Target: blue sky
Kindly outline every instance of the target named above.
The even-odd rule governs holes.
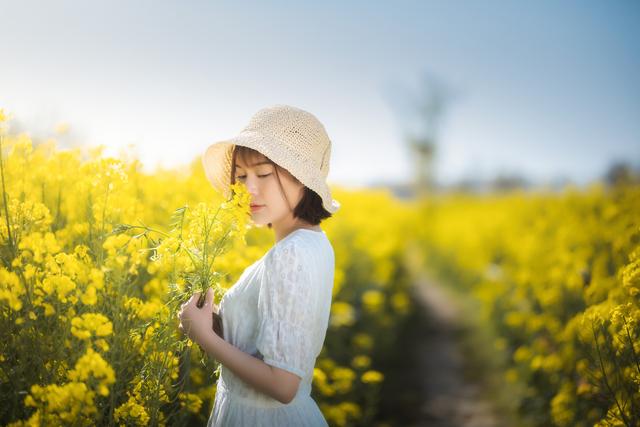
[[[121,1],[99,2],[52,1],[42,2],[0,0],[2,53],[0,69],[0,107],[16,116],[16,124],[36,135],[48,135],[59,121],[70,124],[70,133],[61,138],[61,144],[87,143],[109,145],[108,155],[131,143],[149,171],[157,165],[171,167],[192,161],[212,142],[236,135],[257,109],[283,102],[311,111],[323,122],[333,142],[330,182],[353,187],[379,181],[405,181],[412,175],[411,160],[402,133],[412,125],[406,102],[418,93],[422,76],[427,72],[444,82],[454,95],[441,122],[434,172],[443,184],[473,176],[488,178],[499,172],[516,172],[538,182],[564,177],[581,184],[600,176],[612,160],[625,159],[638,166],[640,157],[640,3],[636,1],[505,1],[287,2]]]

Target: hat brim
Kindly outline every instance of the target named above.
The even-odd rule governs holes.
[[[231,140],[225,140],[216,142],[207,147],[202,157],[202,162],[205,175],[216,191],[224,195],[225,199],[230,197],[230,190],[229,183],[231,176],[231,163],[234,145],[233,139]]]

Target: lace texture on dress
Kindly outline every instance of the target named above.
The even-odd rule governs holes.
[[[290,241],[274,249],[273,253],[266,257],[264,273],[261,279],[258,297],[258,335],[256,339],[256,348],[263,357],[264,362],[294,373],[302,378],[314,366],[316,356],[313,351],[315,310],[317,299],[317,292],[311,279],[310,260],[303,247]]]

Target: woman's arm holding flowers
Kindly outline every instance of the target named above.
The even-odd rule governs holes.
[[[194,294],[190,300],[182,306],[179,316],[181,322],[179,327],[180,331],[184,333],[193,341],[199,344],[209,356],[216,359],[241,379],[259,391],[283,403],[288,403],[294,398],[300,381],[300,377],[279,368],[268,365],[258,358],[247,353],[227,342],[211,329],[211,313],[213,301],[213,292],[210,288],[207,292],[205,302],[201,309],[196,305],[201,293]]]

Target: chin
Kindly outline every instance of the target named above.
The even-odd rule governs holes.
[[[252,220],[255,225],[262,226],[266,226],[269,222],[273,222],[272,221],[263,219],[263,218],[253,216]]]

